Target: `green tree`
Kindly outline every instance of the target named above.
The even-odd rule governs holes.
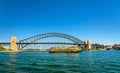
[[[0,45],[0,51],[3,51],[7,49],[5,48],[4,47]]]

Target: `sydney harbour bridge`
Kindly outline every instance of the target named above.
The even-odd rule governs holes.
[[[86,49],[86,47],[88,44],[89,47],[89,43],[87,44],[86,45],[85,42],[73,36],[67,34],[52,32],[54,33],[46,33],[37,35],[27,38],[26,38],[22,40],[17,41],[17,38],[16,37],[12,37],[11,42],[0,42],[0,45],[10,45],[10,49],[16,50],[15,49],[17,50],[18,48],[20,50],[25,48],[26,47],[31,44],[58,44],[71,45],[75,45],[82,48],[82,49]],[[49,41],[48,42],[49,38],[52,38],[50,37],[54,38],[58,38],[57,41]],[[47,41],[44,41],[44,39],[47,39]],[[53,39],[55,40],[57,39]]]

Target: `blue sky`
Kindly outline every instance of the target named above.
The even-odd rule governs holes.
[[[10,41],[10,39],[12,36],[16,36],[19,40],[38,34],[50,32],[57,32],[69,34],[74,36],[82,40],[86,40],[89,39],[94,42],[104,44],[109,44],[120,43],[120,36],[119,32],[120,24],[120,1],[118,0],[0,0],[0,41]]]

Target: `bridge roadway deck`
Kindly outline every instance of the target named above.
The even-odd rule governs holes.
[[[71,43],[59,42],[17,42],[17,44],[60,44],[73,45],[79,45],[76,43]],[[1,45],[9,45],[11,43],[9,42],[0,42]]]

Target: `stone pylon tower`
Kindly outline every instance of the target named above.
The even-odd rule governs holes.
[[[93,47],[91,46],[92,44],[90,40],[86,40],[88,41],[85,41],[86,46],[87,44],[86,48],[89,50]]]
[[[12,37],[11,39],[10,46],[10,50],[12,50],[14,52],[18,52],[19,50],[18,51],[17,39],[16,37]]]

